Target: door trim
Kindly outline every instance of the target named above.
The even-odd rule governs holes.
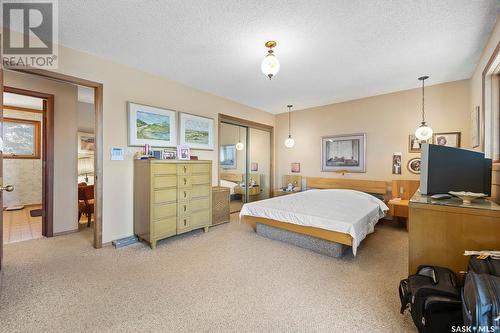
[[[96,82],[68,75],[41,69],[31,68],[7,68],[10,70],[34,75],[50,79],[83,86],[94,88],[95,123],[95,138],[94,183],[94,235],[93,246],[97,249],[102,248],[102,231],[103,191],[103,84]],[[2,65],[0,74],[3,78],[3,72],[5,68]]]
[[[46,237],[53,237],[53,200],[54,178],[54,95],[45,93],[7,86],[3,86],[3,92],[7,92],[22,95],[39,98],[43,99],[43,105],[42,156],[42,208],[44,212],[42,216],[42,235]]]

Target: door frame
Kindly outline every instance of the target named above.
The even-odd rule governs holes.
[[[103,84],[101,83],[76,77],[47,70],[34,68],[6,68],[9,70],[33,75],[49,79],[87,87],[94,89],[95,125],[95,147],[94,170],[94,232],[93,247],[97,249],[102,248],[102,226],[103,196]],[[0,72],[0,77],[2,82],[0,91],[3,99],[3,81],[5,68],[1,65]]]
[[[3,92],[7,92],[27,96],[43,99],[42,146],[42,207],[43,211],[42,218],[42,235],[46,237],[53,237],[53,200],[54,178],[54,95],[25,89],[8,86],[3,85]]]
[[[272,126],[256,122],[219,113],[218,116],[218,152],[220,152],[220,148],[221,144],[220,142],[221,124],[226,123],[238,126],[242,126],[248,129],[251,128],[265,131],[270,133],[270,186],[269,193],[272,198],[274,187],[274,172],[275,174],[274,165],[274,127]],[[249,152],[247,148],[246,167],[245,165],[246,175],[244,175],[248,178]],[[220,176],[219,157],[217,158],[218,174],[218,185],[220,185]],[[247,130],[247,140],[249,136],[249,131]],[[248,193],[246,193],[246,200],[248,200]],[[248,179],[247,178],[244,183],[248,183]],[[219,156],[219,153],[216,155]],[[247,144],[248,146],[248,139]]]

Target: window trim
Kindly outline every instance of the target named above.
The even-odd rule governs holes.
[[[18,123],[22,123],[32,125],[34,126],[34,155],[21,155],[15,154],[3,153],[3,158],[8,159],[41,159],[41,123],[40,121],[24,119],[3,117],[3,122]]]

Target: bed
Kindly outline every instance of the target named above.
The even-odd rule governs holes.
[[[273,234],[275,240],[283,237],[296,240],[294,245],[318,243],[321,247],[336,246],[335,256],[341,255],[346,246],[352,247],[353,254],[356,255],[357,249],[362,240],[370,233],[374,231],[374,227],[380,218],[384,217],[388,209],[384,202],[375,195],[381,196],[386,193],[387,186],[386,182],[378,181],[314,178],[308,177],[307,184],[308,191],[291,194],[251,203],[245,204],[240,213],[241,220],[250,224],[258,231],[259,227]],[[305,235],[306,239],[298,237],[296,235]]]
[[[235,194],[235,187],[239,185],[242,181],[244,176],[240,173],[236,173],[222,172],[220,174],[220,186],[229,188],[230,190],[230,194],[231,196]]]

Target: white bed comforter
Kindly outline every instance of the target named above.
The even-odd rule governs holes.
[[[240,216],[250,216],[266,218],[299,225],[309,226],[344,233],[351,235],[353,242],[352,248],[354,255],[361,241],[370,233],[374,232],[374,227],[380,218],[384,217],[388,207],[380,200],[369,194],[352,190],[336,189],[328,190],[312,190],[245,204],[241,209]]]

